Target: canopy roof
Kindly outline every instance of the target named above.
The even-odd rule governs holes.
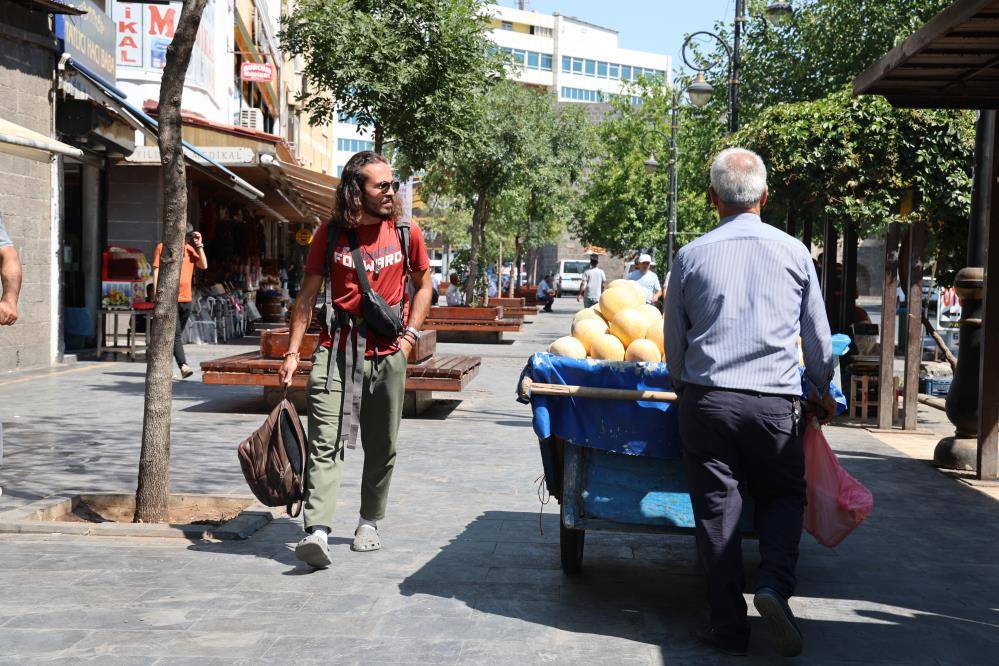
[[[897,107],[991,109],[999,108],[999,0],[958,0],[927,23],[854,80],[854,94],[881,94]]]

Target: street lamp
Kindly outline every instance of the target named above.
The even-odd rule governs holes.
[[[779,26],[788,24],[793,16],[793,8],[789,2],[779,0],[770,3],[765,9],[764,13],[766,20],[772,25]]]
[[[669,137],[669,187],[667,257],[667,270],[672,270],[672,265],[677,223],[677,143],[678,113],[680,101],[680,93],[675,88],[671,88],[671,129]],[[664,132],[654,129],[649,129],[643,138],[643,148],[649,152],[649,158],[643,163],[647,173],[654,173],[659,169],[659,164],[655,157],[649,141],[651,135],[657,135],[663,139],[667,138]]]
[[[713,67],[715,63],[688,58],[688,50],[694,38],[702,35],[714,39],[723,49],[727,56],[729,79],[729,133],[735,133],[739,128],[739,107],[738,90],[740,85],[741,53],[741,45],[743,25],[747,20],[744,0],[736,0],[733,39],[732,46],[724,39],[715,33],[707,31],[699,31],[688,36],[683,43],[681,51],[683,62],[697,73],[695,79],[686,90],[692,104],[699,108],[703,107],[712,99],[713,87],[706,81],[704,73]],[[772,0],[764,11],[767,22],[774,25],[784,24],[793,17],[793,8],[788,0]]]

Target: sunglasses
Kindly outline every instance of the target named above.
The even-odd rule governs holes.
[[[390,187],[393,193],[397,193],[400,189],[401,183],[399,180],[395,180],[391,181],[383,181],[374,185],[375,188],[379,190],[382,194],[386,194],[389,191]]]

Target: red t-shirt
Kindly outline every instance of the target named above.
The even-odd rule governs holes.
[[[381,224],[360,226],[356,230],[360,251],[372,289],[382,296],[389,305],[398,305],[404,298],[404,278],[405,268],[398,234],[393,220],[385,220]],[[355,315],[361,315],[361,294],[346,233],[342,231],[333,255],[331,279],[334,305]],[[310,247],[305,269],[307,275],[324,276],[327,247],[328,223],[322,225],[316,232]],[[409,263],[411,272],[420,272],[428,269],[429,261],[424,236],[419,226],[414,222],[410,226]],[[365,357],[384,356],[393,353],[399,349],[397,340],[373,336]],[[319,345],[329,347],[331,343],[328,332],[321,333]],[[342,339],[340,349],[346,348],[346,339]],[[403,320],[408,320],[408,305]]]

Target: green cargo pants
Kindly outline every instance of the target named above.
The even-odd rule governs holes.
[[[401,351],[379,359],[377,365],[370,359],[364,360],[364,377],[360,413],[360,437],[364,454],[360,514],[366,520],[376,521],[383,519],[396,455],[396,441],[403,408],[407,362]],[[341,422],[345,369],[345,356],[343,351],[337,354],[331,391],[325,391],[329,349],[321,346],[316,352],[308,385],[308,472],[303,513],[305,527],[331,527],[342,474],[341,441]]]

